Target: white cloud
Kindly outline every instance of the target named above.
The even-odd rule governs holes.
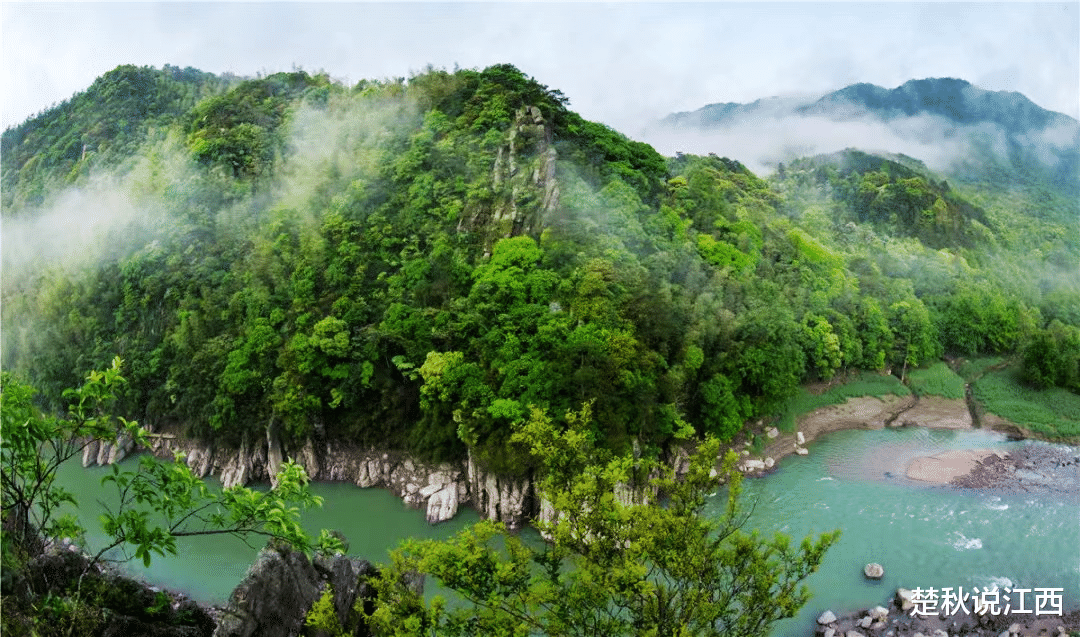
[[[507,61],[571,98],[572,106],[585,116],[631,132],[644,121],[716,102],[746,102],[763,97],[833,90],[860,80],[891,88],[913,78],[950,76],[991,83],[988,88],[1020,91],[1044,107],[1080,117],[1080,5],[1020,3],[619,3],[229,3],[3,4],[3,88],[2,115],[5,128],[90,85],[94,78],[120,64],[193,66],[207,71],[249,74],[287,70],[296,65],[350,80],[407,75],[428,65],[474,67]]]

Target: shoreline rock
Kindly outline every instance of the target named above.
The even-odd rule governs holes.
[[[815,633],[824,637],[862,635],[879,635],[887,637],[951,637],[961,635],[968,637],[1009,637],[1013,634],[1049,637],[1058,637],[1060,628],[1068,632],[1080,630],[1080,608],[1065,612],[1061,615],[974,615],[961,612],[947,616],[936,615],[924,616],[910,614],[912,591],[902,588],[884,605],[837,616],[830,609],[818,617]],[[833,619],[826,622],[821,619]]]

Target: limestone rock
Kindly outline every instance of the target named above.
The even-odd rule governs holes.
[[[233,592],[220,619],[214,637],[287,637],[299,633],[305,614],[320,595],[319,576],[310,560],[305,555],[286,548],[267,548],[259,553],[244,579]]]
[[[866,636],[862,633],[858,631],[854,630],[850,630],[846,632],[846,637],[864,637]]]
[[[858,626],[862,628],[869,628],[873,621],[873,620],[869,615],[860,619],[857,623]]]
[[[91,466],[97,463],[98,450],[101,443],[96,439],[92,439],[83,449],[82,466],[87,467]]]
[[[887,617],[889,613],[888,609],[880,605],[873,608],[869,611],[869,616],[877,620],[881,620]]]
[[[297,463],[302,466],[310,479],[315,480],[320,477],[321,469],[315,449],[313,441],[309,437],[303,446],[298,452]]]
[[[834,623],[838,620],[836,616],[831,610],[825,610],[817,619],[817,623],[821,625],[826,625]]]
[[[279,438],[276,420],[272,420],[268,426],[266,431],[267,447],[267,453],[266,472],[270,479],[272,488],[277,486],[277,475],[284,461],[281,443]]]
[[[801,446],[805,444],[805,438],[802,432],[797,430],[796,435],[796,441],[797,445]]]
[[[795,449],[795,453],[799,455],[808,455],[808,450],[804,447],[796,447]]]
[[[457,514],[458,504],[458,489],[456,483],[450,483],[438,491],[430,495],[427,507],[426,518],[429,523],[434,524],[452,519]]]
[[[316,558],[314,562],[305,555],[286,546],[272,542],[259,553],[244,579],[233,592],[226,607],[222,611],[213,637],[289,637],[300,633],[306,614],[328,585],[332,586],[335,594],[334,606],[340,620],[344,622],[368,578],[374,573],[368,562],[351,559],[341,555]]]
[[[518,528],[534,514],[532,507],[536,501],[532,496],[533,490],[531,480],[527,478],[516,478],[490,473],[477,465],[470,450],[468,456],[467,473],[473,507],[487,518],[503,522],[510,528]]]
[[[775,461],[771,456],[765,458],[764,463],[765,467],[770,469],[774,467],[775,463]]]
[[[864,574],[867,579],[881,579],[884,574],[884,569],[879,563],[868,563],[864,568]]]
[[[825,629],[823,633],[823,637],[835,637],[836,633],[836,629],[830,627]]]
[[[914,606],[913,595],[911,590],[903,588],[898,588],[896,592],[896,599],[899,604],[902,611],[910,610]]]
[[[776,439],[779,435],[779,430],[775,427],[768,427],[766,430],[766,434],[769,439]]]
[[[766,469],[766,463],[760,460],[754,459],[748,459],[743,461],[743,471],[758,471]]]

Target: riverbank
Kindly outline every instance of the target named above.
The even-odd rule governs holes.
[[[967,403],[963,400],[929,396],[918,397],[914,395],[901,396],[891,394],[880,397],[866,396],[849,398],[843,403],[822,407],[796,418],[795,431],[786,433],[774,427],[742,434],[733,441],[732,449],[744,457],[739,466],[743,472],[750,475],[762,475],[774,469],[782,458],[792,455],[808,455],[810,443],[822,435],[832,432],[856,429],[870,430],[908,426],[950,429],[973,429],[973,419]],[[769,440],[759,453],[751,453],[752,439],[755,435]]]
[[[978,615],[971,612],[970,603],[964,606],[969,612],[961,610],[951,614],[912,615],[911,611],[910,590],[899,589],[894,597],[885,605],[837,617],[832,611],[825,611],[817,619],[816,634],[822,637],[859,637],[882,634],[891,637],[945,637],[959,635],[967,637],[1065,637],[1080,630],[1080,609],[1064,612],[1060,615],[1006,614],[993,615],[988,613]]]

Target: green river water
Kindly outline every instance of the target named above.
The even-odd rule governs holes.
[[[1002,494],[927,485],[902,477],[909,459],[953,449],[976,448],[1006,449],[1031,442],[1011,442],[995,432],[905,428],[896,430],[845,431],[828,434],[811,443],[809,456],[784,458],[778,471],[762,479],[747,480],[744,492],[757,501],[749,525],[768,533],[780,531],[796,538],[837,528],[844,534],[808,582],[814,596],[799,616],[779,624],[775,635],[812,635],[814,617],[829,608],[838,614],[884,603],[898,587],[984,587],[996,583],[999,587],[1062,588],[1064,610],[1080,608],[1080,490],[1073,483],[1061,494]],[[471,509],[463,509],[453,521],[432,527],[425,522],[423,511],[405,508],[400,499],[381,489],[360,489],[348,484],[315,484],[312,489],[326,500],[323,508],[305,514],[305,526],[314,533],[321,528],[337,528],[349,538],[351,554],[376,562],[385,561],[388,550],[405,537],[448,537],[479,518]],[[257,550],[236,539],[200,538],[181,543],[178,557],[156,558],[149,569],[131,566],[153,583],[183,591],[200,601],[222,603],[244,575]],[[80,516],[92,531],[97,525],[103,468],[83,469],[73,464],[62,469],[61,480],[82,505]],[[861,568],[870,561],[884,565],[884,579],[874,582],[864,579]],[[88,538],[91,546],[102,538],[91,532]],[[722,508],[722,494],[715,497],[715,510]]]

